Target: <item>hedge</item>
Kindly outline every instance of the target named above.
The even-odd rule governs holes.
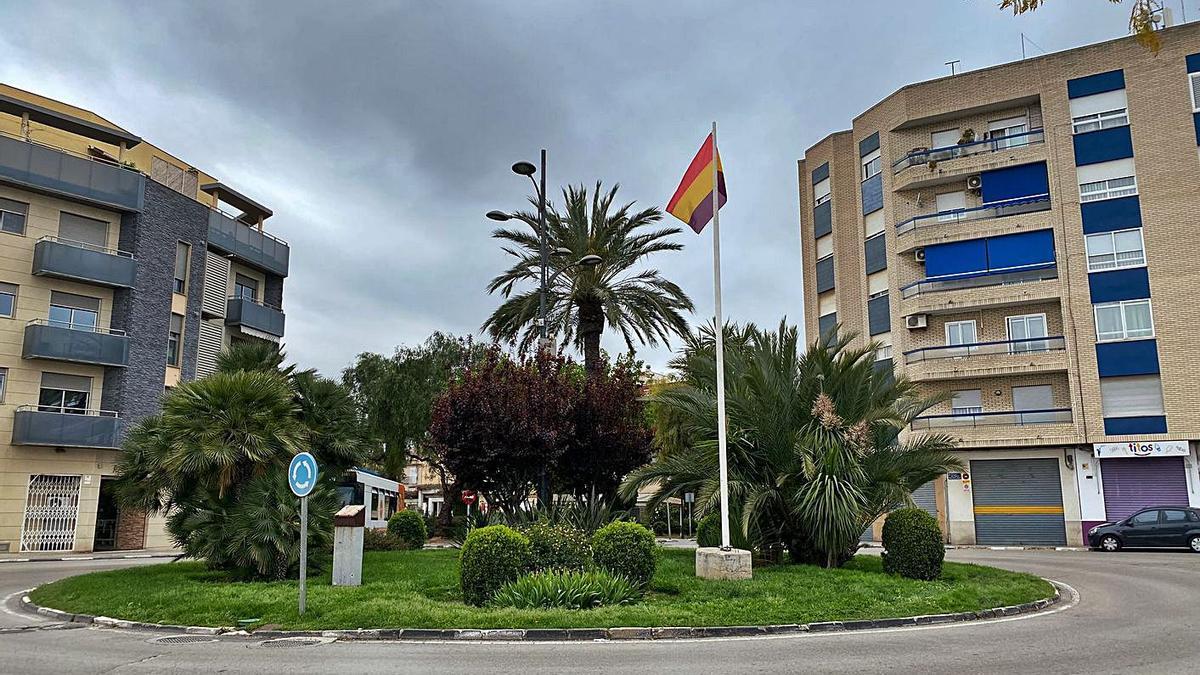
[[[639,588],[644,588],[654,575],[656,563],[656,545],[653,533],[645,527],[637,523],[618,521],[605,526],[596,532],[592,540],[593,559],[596,566],[614,575],[622,577]]]
[[[935,518],[924,510],[917,508],[905,508],[890,513],[885,520],[882,532],[883,553],[882,562],[884,571],[919,580],[933,580],[941,575],[945,551],[942,539],[942,533]]]
[[[481,607],[493,598],[498,590],[521,576],[527,569],[531,554],[529,538],[507,526],[494,525],[475,529],[469,534],[463,544],[460,555],[460,581],[464,602]]]
[[[424,518],[414,511],[405,509],[398,511],[388,519],[387,532],[399,538],[412,549],[421,549],[427,541],[427,532]]]

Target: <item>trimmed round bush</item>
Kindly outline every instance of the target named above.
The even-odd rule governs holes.
[[[634,522],[618,521],[607,525],[596,532],[592,540],[593,559],[596,566],[616,576],[622,577],[638,588],[645,588],[654,574],[656,563],[656,544],[653,533],[645,527]]]
[[[585,571],[544,571],[523,576],[500,589],[490,602],[491,606],[524,609],[552,608],[585,609],[631,603],[640,596],[638,589],[625,579],[599,570]]]
[[[553,570],[584,570],[591,561],[591,544],[587,534],[572,527],[539,522],[522,529],[522,533],[529,537],[531,549],[529,563],[529,571],[534,572]]]
[[[398,537],[384,529],[365,528],[363,534],[363,545],[364,551],[394,551],[407,550],[410,548],[407,543]]]
[[[938,522],[932,515],[919,508],[906,508],[892,512],[887,516],[882,531],[882,541],[884,548],[882,556],[882,565],[885,572],[920,580],[933,580],[941,575],[945,551]]]
[[[464,601],[471,605],[482,606],[492,599],[499,589],[518,578],[527,570],[530,556],[530,541],[526,536],[506,526],[494,525],[472,530],[465,540],[460,553],[460,582]]]
[[[400,539],[410,548],[419,549],[423,547],[427,539],[427,533],[424,518],[420,515],[413,511],[405,509],[397,512],[389,518],[387,526],[388,533]]]

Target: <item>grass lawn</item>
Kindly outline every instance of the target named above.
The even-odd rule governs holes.
[[[708,582],[694,578],[694,554],[692,550],[662,549],[649,594],[639,604],[582,611],[469,608],[460,601],[457,550],[365,553],[362,587],[331,587],[328,573],[310,579],[306,616],[297,617],[297,582],[236,583],[193,562],[163,564],[87,574],[47,584],[31,593],[34,603],[67,611],[149,622],[190,625],[233,626],[240,619],[259,619],[258,624],[279,624],[288,629],[421,628],[494,628],[745,625],[879,618],[965,611],[1024,603],[1052,595],[1053,587],[1035,576],[974,565],[947,563],[941,580],[920,582],[882,574],[879,557],[860,555],[839,571],[796,565],[759,567],[750,582]]]

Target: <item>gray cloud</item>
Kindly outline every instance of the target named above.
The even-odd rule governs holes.
[[[548,147],[551,184],[619,182],[623,199],[664,205],[712,121],[717,118],[731,201],[722,212],[725,308],[730,318],[774,324],[783,314],[798,322],[802,311],[794,163],[806,148],[903,83],[945,74],[943,62],[957,57],[968,70],[1020,57],[1020,30],[1046,49],[1061,49],[1122,34],[1127,7],[1055,2],[1033,16],[1012,20],[988,1],[831,2],[570,3],[526,0],[519,2],[304,3],[61,2],[0,7],[0,80],[94,110],[274,207],[273,231],[293,243],[293,265],[285,297],[291,357],[332,374],[359,352],[419,341],[432,331],[473,332],[499,301],[482,289],[505,262],[482,215],[486,210],[521,206],[528,190],[506,167]],[[685,252],[650,261],[686,288],[697,304],[696,323],[712,312],[710,240],[684,232]],[[666,363],[667,349],[642,353],[657,368]],[[607,335],[606,348],[620,350],[618,337]]]

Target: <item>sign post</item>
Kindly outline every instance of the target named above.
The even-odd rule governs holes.
[[[691,537],[693,533],[694,519],[694,510],[695,493],[691,492],[684,493],[684,501],[687,505],[688,513],[688,536]]]
[[[318,474],[318,467],[315,459],[309,452],[301,452],[293,457],[288,470],[289,487],[300,500],[301,523],[300,540],[299,599],[299,615],[303,615],[306,608],[306,598],[308,509],[307,498],[315,487]]]
[[[471,506],[476,502],[478,498],[476,493],[472,490],[463,490],[461,493],[461,500],[466,506],[466,510],[468,518],[470,517]]]

